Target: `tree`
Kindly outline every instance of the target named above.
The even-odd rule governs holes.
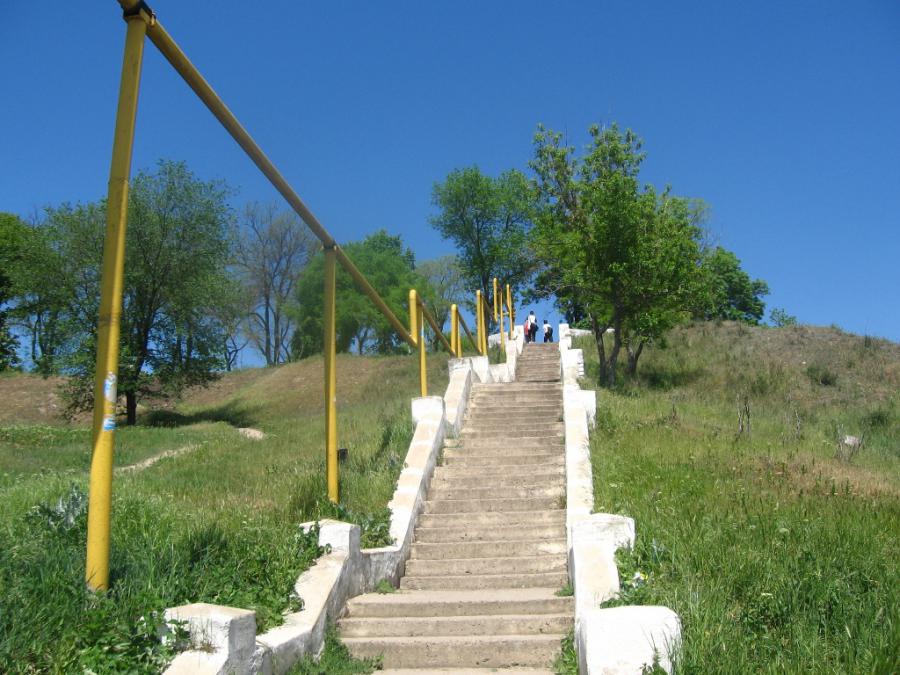
[[[451,304],[460,304],[466,297],[465,283],[457,256],[449,255],[420,263],[416,268],[416,272],[428,282],[429,292],[424,298],[426,305],[438,324],[442,329],[449,320]],[[437,336],[432,336],[432,347],[437,348],[440,340]]]
[[[17,216],[7,213],[0,213],[0,372],[18,366],[18,341],[11,330],[9,313],[7,303],[12,299],[14,292],[14,283],[13,270],[17,267],[22,254],[23,247],[28,234],[28,228]]]
[[[741,267],[741,263],[735,254],[719,246],[706,251],[701,264],[709,286],[709,303],[698,313],[702,318],[736,320],[758,325],[764,314],[765,304],[761,298],[769,293],[769,288],[766,282],[759,279],[753,280]]]
[[[13,269],[15,299],[12,314],[28,339],[30,360],[33,370],[44,375],[58,374],[68,367],[84,345],[84,336],[91,336],[96,329],[100,267],[99,256],[102,249],[105,212],[102,202],[74,206],[67,204],[45,210],[45,218],[30,228],[25,238],[18,263]]]
[[[645,344],[659,337],[695,304],[699,281],[700,230],[692,220],[690,202],[639,184],[638,175],[644,156],[640,139],[629,129],[622,133],[615,124],[608,128],[590,127],[591,142],[580,159],[575,157],[573,148],[563,144],[562,135],[539,126],[535,139],[535,156],[530,164],[535,173],[538,208],[531,244],[540,266],[535,283],[536,293],[545,297],[555,296],[560,307],[584,312],[590,322],[600,358],[600,381],[610,387],[615,384],[618,357],[624,343],[634,369]],[[608,328],[613,328],[612,344],[608,351],[603,338]]]
[[[796,317],[787,313],[787,311],[782,308],[773,308],[770,313],[770,319],[775,327],[790,327],[795,326],[799,323]]]
[[[408,293],[412,287],[425,294],[432,293],[427,283],[414,269],[414,257],[410,249],[404,247],[400,236],[391,236],[382,229],[362,241],[349,243],[342,248],[398,317],[408,325]],[[371,300],[360,291],[351,277],[339,265],[336,277],[336,339],[338,352],[348,352],[355,347],[357,353],[390,353],[398,351],[404,344]],[[323,329],[324,254],[317,254],[300,276],[295,293],[295,305],[292,311],[297,325],[292,346],[295,358],[302,358],[322,351]]]
[[[277,206],[254,203],[246,207],[235,256],[236,264],[248,293],[249,311],[248,336],[269,367],[284,362],[289,358],[291,340],[295,325],[286,309],[293,297],[297,280],[318,246],[318,241],[293,212],[279,212]]]
[[[533,207],[533,195],[526,177],[520,171],[510,170],[495,178],[484,175],[476,166],[452,171],[443,182],[434,185],[432,197],[440,212],[429,220],[445,239],[455,243],[459,253],[459,263],[465,282],[492,294],[492,281],[495,276],[504,284],[521,287],[530,279],[533,271],[533,263],[527,245],[527,232],[530,227]]]
[[[222,366],[223,345],[222,300],[231,296],[234,284],[226,272],[231,250],[231,212],[225,201],[229,190],[220,182],[204,182],[195,177],[183,163],[161,161],[154,173],[140,172],[133,181],[129,196],[118,390],[125,397],[128,424],[136,422],[137,401],[142,394],[177,395],[184,387],[213,380]],[[58,371],[71,375],[67,392],[71,411],[91,407],[102,252],[105,224],[105,203],[48,208],[46,221],[35,228],[34,236],[26,250],[25,266],[32,272],[19,278],[17,309],[32,328],[33,357],[39,368],[46,363],[45,372]]]

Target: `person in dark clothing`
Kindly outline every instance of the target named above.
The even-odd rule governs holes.
[[[528,341],[533,343],[536,342],[536,336],[538,328],[536,317],[533,311],[530,311],[528,318]]]
[[[543,340],[545,343],[553,341],[553,329],[546,319],[544,320],[543,331]]]

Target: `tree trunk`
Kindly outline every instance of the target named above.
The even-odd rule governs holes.
[[[126,424],[130,426],[136,424],[136,413],[137,399],[135,391],[125,391],[126,403]]]
[[[628,372],[631,377],[635,377],[639,358],[646,343],[646,340],[641,340],[636,350],[632,349],[631,341],[626,342],[626,349],[628,357]]]
[[[606,326],[600,326],[593,314],[590,317],[592,328],[597,348],[600,371],[599,374],[598,383],[602,385],[607,380],[607,364],[605,352],[604,337]]]
[[[609,354],[606,372],[607,377],[605,385],[609,388],[613,388],[616,383],[616,372],[618,356],[622,346],[621,329],[621,321],[614,320],[613,346]]]

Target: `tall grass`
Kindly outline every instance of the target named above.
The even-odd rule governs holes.
[[[618,603],[667,605],[679,613],[683,621],[684,643],[677,670],[683,673],[809,672],[834,673],[900,672],[900,431],[892,395],[898,388],[900,353],[890,342],[858,348],[858,338],[829,329],[743,329],[700,325],[675,334],[668,350],[649,352],[637,382],[623,382],[619,390],[598,392],[598,428],[592,439],[596,510],[627,514],[636,519],[637,541],[633,551],[619,554],[623,593]],[[852,465],[834,457],[837,429],[859,433],[864,429],[869,440]],[[809,377],[805,362],[828,363],[834,377]],[[738,410],[746,400],[751,411],[751,428],[738,431]]]
[[[84,591],[85,512],[83,496],[87,486],[88,429],[74,427],[0,426],[0,672],[158,673],[173,653],[157,639],[164,607],[202,601],[256,610],[260,632],[281,622],[283,612],[299,609],[303,600],[291,594],[296,577],[318,556],[316,532],[304,536],[298,523],[334,515],[361,523],[366,545],[387,544],[387,502],[392,494],[412,432],[408,401],[416,394],[418,377],[414,358],[368,358],[340,356],[338,399],[340,445],[349,449],[348,460],[341,465],[342,506],[335,510],[324,497],[324,418],[321,409],[321,358],[260,372],[256,375],[237,374],[239,385],[220,398],[207,391],[164,414],[145,411],[139,426],[117,432],[117,467],[189,445],[185,453],[161,460],[144,470],[114,475],[111,590],[96,596]],[[447,381],[445,358],[429,355],[429,383],[433,392],[442,393]],[[267,434],[263,441],[242,438],[234,426],[256,426]]]

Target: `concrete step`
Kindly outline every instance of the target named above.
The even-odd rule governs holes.
[[[425,528],[483,526],[496,527],[540,526],[549,525],[565,525],[566,519],[566,514],[564,509],[553,508],[528,511],[504,511],[460,513],[422,513],[417,526]]]
[[[563,449],[559,446],[554,447],[552,446],[538,445],[534,447],[521,447],[513,446],[502,448],[474,448],[466,447],[445,449],[443,455],[444,459],[451,459],[464,458],[473,456],[502,454],[504,456],[561,456],[564,454]]]
[[[449,499],[443,499],[436,501],[430,499],[425,502],[424,509],[425,514],[495,512],[547,510],[561,507],[561,497],[547,497],[511,498],[507,499],[499,498],[470,500],[466,499],[459,500]]]
[[[477,455],[472,454],[465,457],[444,457],[444,466],[488,466],[521,465],[529,464],[534,465],[543,465],[564,466],[564,456],[561,452],[552,454],[530,454],[520,455],[500,454],[499,449],[484,449],[484,452],[493,452],[493,454]]]
[[[438,667],[442,666],[496,668],[519,666],[538,666],[549,667],[559,651],[564,634],[547,634],[541,635],[408,637],[348,638],[342,640],[353,656],[359,658],[383,656],[383,666],[390,668],[407,668]]]
[[[464,429],[460,434],[460,439],[464,442],[471,439],[498,439],[510,441],[514,444],[518,441],[527,438],[541,439],[545,438],[554,439],[564,439],[564,428],[562,424],[536,426],[525,429],[502,428],[484,429]]]
[[[517,434],[530,435],[535,432],[554,431],[562,431],[564,426],[562,421],[553,416],[542,418],[533,417],[524,421],[508,420],[483,420],[470,423],[464,426],[460,434],[461,438],[474,432],[481,432],[500,433],[512,438]]]
[[[545,439],[539,438],[519,438],[517,439],[504,437],[488,438],[479,439],[470,437],[465,438],[445,439],[444,448],[465,447],[487,447],[503,445],[513,445],[517,447],[533,447],[547,445],[556,445],[560,447],[564,446],[564,439],[561,439],[553,437]]]
[[[437,576],[469,576],[499,574],[539,574],[566,571],[566,557],[560,553],[529,556],[487,557],[448,559],[409,559],[406,564],[406,574],[412,577]]]
[[[464,479],[483,478],[487,480],[500,480],[504,479],[517,480],[525,478],[531,478],[551,480],[555,478],[564,478],[565,470],[563,466],[556,464],[545,465],[477,467],[467,467],[462,465],[446,466],[436,466],[433,481],[444,481],[454,479]],[[563,451],[560,447],[559,451],[562,455]]]
[[[487,405],[491,406],[514,407],[529,407],[547,404],[562,406],[562,401],[549,398],[543,393],[536,392],[532,394],[517,393],[501,396],[475,394],[470,400],[470,404],[475,407]]]
[[[524,406],[516,410],[509,410],[501,407],[493,408],[480,408],[469,411],[462,424],[477,424],[485,422],[498,422],[503,423],[507,422],[536,421],[560,421],[562,417],[562,406],[553,405],[545,408],[535,409]]]
[[[554,675],[553,671],[545,668],[524,668],[514,667],[512,668],[429,668],[425,669],[417,668],[410,669],[404,668],[390,668],[377,671],[379,675],[483,675],[491,673],[497,673],[500,675]]]
[[[488,401],[501,402],[520,397],[532,397],[538,402],[554,402],[561,401],[563,396],[562,388],[559,384],[522,382],[514,385],[510,384],[500,385],[473,385],[471,396],[475,399]],[[501,390],[485,388],[501,386]]]
[[[559,597],[555,595],[560,587],[522,589],[483,591],[399,591],[387,594],[369,593],[350,599],[347,606],[347,615],[352,618],[371,617],[409,617],[524,614],[550,614],[574,612],[574,597]]]
[[[573,614],[541,614],[532,616],[524,614],[510,615],[409,617],[361,618],[346,618],[339,621],[338,626],[342,640],[349,637],[403,637],[448,636],[513,635],[555,634],[566,633],[574,624]]]
[[[500,488],[496,486],[480,487],[467,485],[463,483],[458,486],[432,486],[428,493],[428,499],[433,501],[444,500],[476,500],[495,499],[499,497],[506,499],[555,498],[565,494],[564,485],[535,487],[531,486],[521,487],[511,487],[507,486]]]
[[[557,539],[527,539],[500,541],[428,543],[418,542],[412,545],[411,558],[418,560],[465,559],[485,557],[492,558],[549,555],[565,556],[567,552],[565,536]]]
[[[562,414],[562,407],[554,404],[543,406],[522,406],[506,408],[498,407],[494,408],[486,406],[468,409],[466,421],[488,420],[499,418],[512,421],[538,419],[553,419]]]
[[[553,587],[559,589],[568,583],[568,573],[563,570],[558,572],[511,574],[499,574],[465,575],[456,576],[450,575],[406,576],[401,579],[400,588],[406,590],[463,590],[536,588]]]
[[[422,544],[432,544],[458,542],[489,543],[498,545],[508,542],[520,541],[525,539],[539,541],[565,539],[566,535],[565,525],[561,523],[548,525],[522,525],[514,527],[482,526],[477,525],[441,527],[417,527],[415,531],[415,542]]]
[[[502,492],[507,489],[517,489],[539,490],[545,488],[553,488],[557,490],[565,490],[565,478],[560,472],[556,474],[537,476],[518,475],[508,476],[499,475],[485,476],[474,475],[438,478],[433,479],[430,486],[430,490],[436,491],[440,490],[465,488],[474,489],[493,489],[497,492]]]

